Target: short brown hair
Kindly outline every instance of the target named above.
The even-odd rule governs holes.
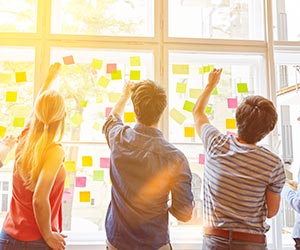
[[[146,80],[138,83],[132,88],[132,92],[131,99],[133,104],[136,117],[139,122],[144,125],[149,126],[153,125],[158,123],[161,116],[163,112],[167,105],[167,97],[164,89],[160,87],[150,80]]]
[[[247,143],[252,144],[260,141],[269,133],[273,130],[277,122],[278,116],[275,107],[271,101],[261,96],[248,96],[242,102],[237,109],[236,114],[236,119],[238,131],[238,136]]]

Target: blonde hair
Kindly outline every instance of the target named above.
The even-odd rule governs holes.
[[[17,160],[18,164],[18,170],[25,183],[26,187],[30,190],[33,191],[35,187],[45,159],[44,158],[46,152],[53,143],[61,141],[64,131],[64,123],[66,112],[63,98],[56,90],[46,90],[36,100],[34,107],[34,114],[30,123],[30,127],[28,133],[23,142],[20,146],[21,148],[19,156]]]

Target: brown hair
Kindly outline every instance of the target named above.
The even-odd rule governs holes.
[[[237,109],[236,114],[236,119],[238,131],[238,135],[241,139],[250,144],[253,144],[261,140],[269,133],[273,130],[277,122],[278,116],[275,107],[271,101],[261,96],[249,96],[244,99]]]
[[[167,97],[164,89],[160,87],[150,80],[146,80],[138,83],[132,88],[132,92],[131,99],[134,107],[134,111],[137,119],[142,125],[150,126],[158,123],[161,116],[163,112],[167,105]]]

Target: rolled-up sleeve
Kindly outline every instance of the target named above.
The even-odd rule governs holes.
[[[281,192],[282,197],[286,200],[293,209],[299,213],[300,213],[300,189],[298,188],[297,192],[291,189],[289,186],[285,185],[283,188],[282,193]]]
[[[110,115],[107,119],[102,128],[102,133],[105,134],[106,139],[109,147],[110,147],[110,132],[115,126],[119,125],[123,126],[123,123],[121,117],[118,115]]]

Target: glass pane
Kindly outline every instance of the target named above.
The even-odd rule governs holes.
[[[0,0],[0,32],[28,32],[32,33],[36,32],[37,12],[37,0],[9,0],[11,1],[4,0]]]
[[[264,40],[263,0],[179,0],[169,0],[169,11],[169,36],[172,37],[197,38],[211,38],[234,39]]]
[[[299,25],[298,25],[300,21],[299,11],[300,7],[300,1],[296,0],[273,0],[273,5],[275,6],[274,11],[273,17],[274,29],[274,40],[279,40],[300,41],[300,36]]]
[[[154,65],[152,52],[147,52],[116,50],[75,49],[59,48],[52,48],[51,53],[51,61],[62,61],[64,64],[57,80],[55,87],[62,93],[66,100],[67,112],[67,120],[64,141],[81,141],[104,142],[106,141],[101,131],[102,126],[111,109],[117,101],[120,96],[124,84],[127,80],[138,81],[145,79],[154,79]],[[135,118],[133,115],[133,109],[130,101],[125,109],[124,119],[127,123],[131,124],[135,122]]]
[[[154,33],[154,0],[91,0],[67,0],[63,1],[59,0],[52,0],[52,33],[65,34],[101,35],[104,36],[138,36],[153,37]]]

